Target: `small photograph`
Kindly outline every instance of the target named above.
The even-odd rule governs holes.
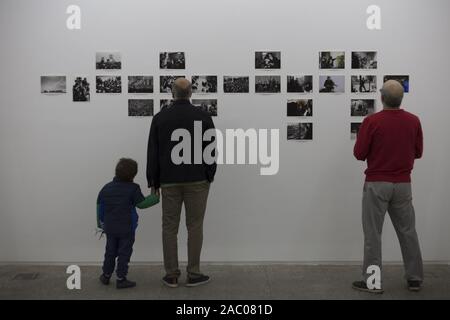
[[[354,140],[358,137],[357,136],[359,130],[362,123],[360,122],[352,122],[350,127],[350,131],[351,139]]]
[[[352,99],[351,102],[351,116],[360,117],[366,116],[375,112],[375,100],[373,99]]]
[[[255,92],[258,93],[280,93],[281,91],[281,77],[279,76],[255,76]]]
[[[351,78],[351,92],[354,93],[373,93],[377,91],[377,80],[376,76],[372,75],[352,75]]]
[[[312,75],[309,75],[305,76],[287,76],[287,92],[304,93],[312,93],[313,87],[313,77]]]
[[[96,93],[121,93],[121,76],[97,76],[96,79]]]
[[[183,52],[161,52],[159,57],[160,59],[160,69],[185,69],[185,53]]]
[[[167,76],[160,76],[160,93],[171,93],[172,87],[173,84],[176,79],[180,78],[184,78],[186,77],[182,75],[178,76],[169,75]]]
[[[313,124],[311,123],[289,123],[287,127],[287,140],[312,140],[313,138]]]
[[[76,102],[86,102],[90,101],[90,85],[86,77],[76,77],[74,81],[74,84],[72,88],[73,97],[73,101]]]
[[[351,58],[352,62],[352,69],[377,69],[377,52],[375,51],[353,51],[352,54]]]
[[[160,111],[161,111],[167,108],[172,104],[173,100],[174,99],[160,99]]]
[[[319,69],[345,69],[345,52],[341,51],[321,51],[323,52],[319,52]]]
[[[151,99],[128,99],[128,115],[131,116],[136,117],[153,116],[153,100]]]
[[[121,69],[121,54],[118,52],[97,52],[96,55],[96,69]]]
[[[192,92],[195,93],[216,93],[217,91],[217,76],[192,76]]]
[[[192,99],[192,104],[197,107],[206,112],[211,116],[217,116],[217,99]]]
[[[292,116],[301,117],[312,116],[313,114],[313,103],[312,99],[290,99],[288,100],[287,101],[287,116]]]
[[[60,93],[66,93],[66,76],[41,76],[41,93],[49,94]]]
[[[279,51],[259,51],[255,52],[255,68],[258,69],[280,69],[281,67],[281,52]]]
[[[389,80],[395,80],[399,82],[403,87],[405,93],[408,93],[409,91],[409,75],[385,75],[383,79],[383,82],[385,82]]]
[[[153,77],[151,76],[128,76],[128,93],[153,93]]]
[[[319,92],[322,93],[344,93],[345,91],[345,76],[341,75],[333,75],[329,76],[319,76]]]
[[[247,76],[224,76],[223,81],[223,87],[224,93],[249,93],[249,77]]]

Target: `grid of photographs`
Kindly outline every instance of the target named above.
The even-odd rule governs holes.
[[[269,75],[265,76],[255,76],[255,92],[258,93],[280,93],[281,91],[281,76],[276,76]]]
[[[48,94],[59,94],[66,93],[66,76],[41,76],[40,80],[41,88],[41,93]]]
[[[153,100],[151,99],[129,99],[128,102],[128,115],[132,117],[140,117],[153,116],[154,106]]]
[[[287,140],[312,140],[313,138],[313,123],[309,122],[305,123],[289,123],[287,126]]]
[[[206,112],[211,116],[213,117],[217,116],[217,99],[192,99],[192,104],[197,107]]]
[[[258,69],[280,69],[281,67],[281,52],[279,51],[256,51],[255,54],[255,68]]]
[[[90,100],[90,85],[86,77],[76,77],[74,81],[74,83],[72,87],[72,91],[73,101],[76,102],[89,102]]]
[[[224,76],[223,79],[223,89],[224,93],[249,93],[249,77],[247,76]]]
[[[128,93],[153,93],[153,77],[151,76],[128,76]]]
[[[290,93],[312,93],[313,89],[313,76],[311,75],[299,76],[288,75],[287,78],[287,92]]]
[[[290,117],[309,117],[313,115],[313,100],[311,99],[291,99],[287,100],[287,116]]]
[[[351,78],[351,92],[354,93],[373,93],[377,92],[377,77],[374,75],[352,75]]]
[[[352,99],[351,102],[351,116],[354,117],[362,117],[366,116],[375,112],[375,100],[373,99]]]
[[[192,76],[192,92],[195,93],[217,93],[217,76],[208,75],[202,76],[194,75],[196,76]]]
[[[185,69],[185,53],[183,52],[161,52],[159,57],[160,65],[160,69]]]

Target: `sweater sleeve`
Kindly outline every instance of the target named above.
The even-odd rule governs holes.
[[[362,123],[358,132],[357,137],[354,148],[354,156],[357,160],[364,161],[366,160],[370,150],[372,139],[372,134],[371,134],[369,121],[367,119],[369,118],[366,118]]]
[[[415,157],[416,159],[420,159],[422,157],[423,153],[423,134],[421,124],[419,120],[418,130],[416,139],[415,152]]]

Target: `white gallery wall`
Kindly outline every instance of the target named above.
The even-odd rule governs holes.
[[[304,262],[355,261],[362,259],[363,240],[360,208],[365,165],[355,160],[352,154],[354,141],[350,139],[350,123],[363,118],[350,118],[350,99],[359,96],[350,93],[350,74],[377,74],[379,87],[385,74],[410,74],[410,91],[404,99],[404,108],[421,117],[425,138],[424,158],[416,162],[413,185],[417,227],[424,257],[428,261],[450,261],[450,149],[449,60],[450,2],[446,0],[419,1],[355,0],[264,1],[213,0],[173,1],[159,0],[146,1],[130,0],[43,1],[1,0],[0,5],[0,261],[95,262],[102,260],[104,241],[94,236],[96,196],[101,187],[112,178],[116,161],[123,156],[135,158],[141,167],[136,180],[147,194],[145,175],[146,148],[151,118],[128,118],[127,99],[144,96],[127,94],[126,76],[146,74],[155,76],[155,93],[145,96],[155,100],[155,111],[159,111],[159,100],[170,96],[159,93],[159,74],[218,75],[219,93],[207,96],[218,99],[218,116],[214,120],[217,128],[280,128],[280,169],[276,176],[261,176],[257,165],[220,165],[211,189],[205,223],[203,261],[300,261]],[[161,205],[141,211],[133,261],[162,261],[161,226],[161,209]],[[290,98],[312,98],[314,102],[314,140],[307,142],[286,141],[286,125],[290,122],[311,120],[286,117],[286,101]],[[363,72],[351,70],[350,55],[352,50],[378,50],[378,70]],[[346,52],[346,69],[342,71],[318,70],[318,52],[322,50],[342,50]],[[314,93],[306,96],[286,93],[286,75],[313,74]],[[346,93],[339,95],[318,94],[318,77],[325,74],[346,75]],[[265,95],[254,94],[254,75],[282,75],[282,94]],[[122,71],[95,71],[95,52],[109,50],[122,52]],[[67,75],[67,94],[50,96],[40,94],[40,75]],[[254,52],[258,50],[281,50],[281,70],[254,70]],[[387,215],[383,237],[383,256],[386,261],[401,261],[401,252],[391,223]],[[123,94],[95,94],[95,75],[116,74],[122,76]],[[186,70],[175,71],[159,70],[159,51],[186,51]],[[223,94],[222,75],[250,75],[250,94]],[[87,76],[91,86],[91,103],[72,102],[71,89],[75,76]],[[371,3],[381,6],[382,31],[369,31],[366,27],[366,9]],[[71,4],[80,5],[82,15],[81,30],[71,31],[66,28],[66,7]],[[185,260],[186,235],[183,218],[179,238],[180,259]]]

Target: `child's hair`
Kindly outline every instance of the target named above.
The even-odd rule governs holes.
[[[120,179],[121,181],[132,182],[137,173],[138,169],[138,165],[136,161],[132,159],[128,158],[121,158],[117,164],[115,169],[115,173],[116,177]]]

